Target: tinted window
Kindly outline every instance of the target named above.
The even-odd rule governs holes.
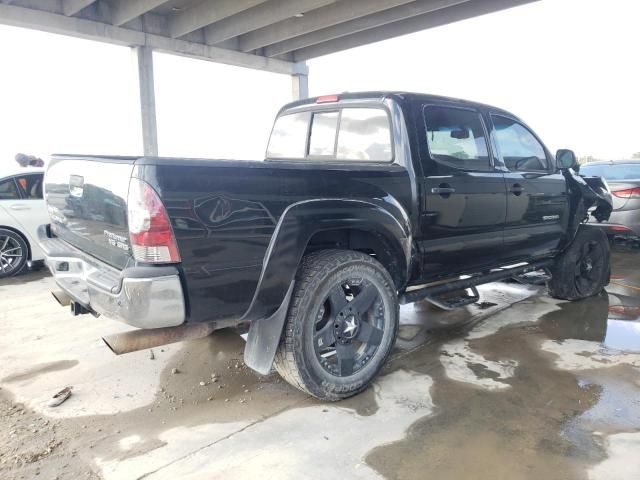
[[[309,156],[329,156],[333,157],[335,153],[336,132],[338,124],[339,112],[318,112],[313,114],[310,137],[309,152]]]
[[[43,174],[33,174],[31,175],[27,175],[16,177],[16,181],[20,187],[26,199],[43,199],[43,190],[42,186],[43,182]]]
[[[307,136],[309,113],[307,112],[285,115],[278,117],[274,125],[267,150],[267,157],[272,158],[303,158],[305,154]]]
[[[601,176],[608,180],[640,180],[640,164],[612,164],[610,165],[582,165],[580,169],[580,174],[586,176]]]
[[[20,198],[16,185],[12,177],[11,178],[0,182],[0,200],[15,199]]]
[[[472,111],[454,108],[442,107],[425,107],[424,113],[429,151],[432,159],[436,161],[459,169],[484,171],[491,170],[491,165],[482,121],[479,113]]]
[[[492,116],[495,132],[495,137],[497,145],[506,166],[510,171],[544,171],[548,170],[548,164],[544,148],[531,132],[521,124],[514,120],[500,116]]]
[[[384,110],[369,108],[347,108],[342,111],[337,147],[337,158],[343,160],[384,161],[392,160],[391,136],[389,118]]]

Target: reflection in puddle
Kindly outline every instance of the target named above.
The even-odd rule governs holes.
[[[640,352],[640,322],[635,322],[609,319],[607,323],[606,335],[603,343],[606,348],[617,350],[621,350],[631,352]]]
[[[619,293],[608,293],[609,300],[608,317],[606,335],[603,341],[604,346],[611,349],[633,352],[640,352],[640,297],[627,295]]]
[[[633,353],[640,352],[640,298],[614,293],[605,293],[600,296],[573,303],[565,303],[561,305],[562,314],[545,319],[541,324],[541,328],[549,339],[558,341],[567,340],[578,340],[598,343],[606,349],[614,352],[626,352]]]

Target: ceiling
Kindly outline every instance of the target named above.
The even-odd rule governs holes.
[[[285,73],[305,72],[304,61],[339,51],[497,11],[538,0],[257,0],[0,0],[0,24],[12,25],[130,46],[147,45],[157,50],[237,65]]]

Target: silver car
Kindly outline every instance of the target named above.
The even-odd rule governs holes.
[[[608,235],[617,239],[630,240],[636,242],[640,241],[640,160],[617,160],[615,161],[602,161],[590,163],[580,167],[580,174],[584,176],[600,176],[605,178],[611,190],[614,210],[608,222],[600,224],[606,229]]]

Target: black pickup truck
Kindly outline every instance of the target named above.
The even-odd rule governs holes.
[[[52,223],[40,228],[39,241],[59,288],[53,295],[76,314],[102,314],[139,328],[104,340],[117,354],[204,335],[225,327],[246,327],[248,334],[244,358],[248,366],[265,375],[274,367],[290,384],[321,399],[338,400],[362,391],[380,371],[394,344],[399,321],[399,304],[425,300],[450,309],[477,301],[477,285],[546,269],[550,295],[572,301],[600,293],[610,278],[609,247],[602,230],[584,225],[591,215],[601,222],[611,214],[611,196],[605,181],[575,175],[575,154],[561,149],[554,158],[533,131],[509,112],[477,103],[427,95],[395,92],[370,92],[326,96],[287,104],[277,115],[264,161],[54,155],[45,174],[45,196]]]

